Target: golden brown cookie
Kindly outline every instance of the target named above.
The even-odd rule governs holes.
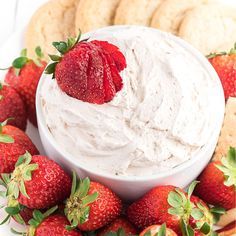
[[[119,25],[127,24],[134,25],[142,25],[149,26],[151,21],[152,16],[155,11],[159,5],[160,5],[163,0],[121,0],[116,12],[114,23],[114,24]]]
[[[236,41],[236,8],[231,6],[216,4],[209,4],[196,7],[192,10],[188,11],[181,24],[179,32],[179,36],[186,40],[206,55],[212,52],[219,51],[219,48],[223,49],[224,43],[233,45],[233,42]],[[232,40],[232,44],[228,41]]]
[[[164,0],[160,5],[155,11],[151,21],[151,27],[157,28],[161,30],[175,34],[177,34],[179,29],[180,24],[182,21],[187,11],[192,9],[195,7],[207,2],[207,0]]]
[[[219,160],[224,156],[226,155],[230,146],[235,147],[236,147],[236,102],[236,98],[230,97],[229,96],[228,102],[227,100],[226,106],[224,122],[222,127],[220,136],[218,142],[213,158],[213,160]]]
[[[76,14],[76,18],[75,23],[76,30],[77,32],[80,28],[83,33],[86,32],[91,31],[95,29],[111,25],[113,24],[114,16],[117,7],[120,1],[121,0],[80,0],[80,1],[77,8]]]
[[[26,48],[28,49],[28,53],[31,58],[35,56],[34,50],[36,46],[41,46],[42,50],[45,55],[54,53],[55,51],[52,45],[53,40],[54,41],[66,40],[70,36],[75,36],[74,26],[75,18],[76,6],[79,0],[51,0],[45,4],[40,7],[34,14],[31,19],[27,28],[25,36],[25,40]]]

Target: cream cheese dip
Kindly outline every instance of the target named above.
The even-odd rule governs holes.
[[[217,105],[213,100],[218,93],[219,87],[216,81],[212,79],[199,61],[170,35],[150,28],[134,26],[111,31],[107,28],[99,30],[89,35],[91,40],[96,39],[108,41],[118,46],[126,58],[127,68],[121,72],[124,85],[111,102],[100,105],[92,104],[75,99],[62,92],[58,86],[56,80],[52,80],[50,76],[45,76],[40,93],[40,98],[45,121],[55,141],[66,151],[85,166],[94,170],[98,173],[103,173],[126,176],[137,176],[157,174],[171,169],[190,159],[200,151],[207,143],[215,129],[215,120],[214,113],[217,113]]]

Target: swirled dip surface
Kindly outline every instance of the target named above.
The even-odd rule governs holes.
[[[196,59],[191,52],[184,47],[170,35],[142,27],[132,27],[122,30],[112,31],[105,29],[98,30],[90,35],[90,40],[97,39],[106,40],[118,46],[125,56],[127,61],[127,68],[121,73],[123,80],[124,86],[111,102],[101,105],[91,104],[72,98],[61,91],[56,81],[45,75],[40,95],[45,121],[53,137],[59,145],[85,166],[99,173],[107,173],[117,175],[132,176],[150,175],[171,169],[192,158],[208,141],[215,127],[215,118],[213,114],[217,112],[217,106],[214,102],[214,97],[217,96],[219,87],[209,75],[201,62]]]

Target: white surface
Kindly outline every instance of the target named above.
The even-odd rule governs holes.
[[[0,67],[2,68],[9,65],[11,63],[12,59],[19,55],[19,52],[23,46],[22,39],[23,35],[22,34],[22,30],[26,25],[29,19],[37,7],[48,0],[5,0],[1,0],[0,7],[0,45],[3,45],[4,42],[8,42],[7,45],[9,46],[4,46],[0,48]],[[10,227],[14,227],[15,229],[22,230],[22,227],[12,221],[11,225],[6,225],[0,226],[0,236],[15,236],[10,231]],[[34,142],[40,146],[40,142],[38,136],[34,130],[30,129],[29,133],[32,133],[31,137],[34,141]],[[236,5],[235,0],[218,0],[224,3],[228,3]],[[0,209],[0,219],[3,219],[4,215],[4,211]],[[3,76],[3,73],[0,71],[0,80]],[[15,33],[14,34],[15,30],[19,30],[19,33]],[[17,1],[18,1],[18,6],[16,11],[16,5]],[[0,199],[0,206],[2,202]],[[185,178],[185,176],[182,177]]]

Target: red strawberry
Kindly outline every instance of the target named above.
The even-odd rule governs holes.
[[[225,98],[226,99],[231,96],[232,97],[236,97],[236,44],[235,42],[234,48],[232,48],[230,52],[228,54],[223,52],[224,53],[214,53],[209,55],[208,58],[210,62],[215,69],[218,74],[222,84],[224,90]]]
[[[123,54],[120,52],[118,47],[112,44],[107,42],[108,41],[103,41],[93,40],[92,42],[100,46],[104,49],[110,54],[114,61],[119,72],[123,70],[127,67],[126,60]]]
[[[34,234],[29,234],[29,236],[52,236],[82,236],[82,234],[78,231],[74,229],[75,230],[67,230],[66,227],[69,223],[65,216],[59,215],[52,215],[54,216],[50,216],[44,220],[42,222],[36,229]]]
[[[98,236],[106,236],[107,234],[112,232],[114,236],[117,235],[117,236],[122,235],[127,235],[125,236],[133,235],[137,235],[138,233],[137,229],[125,218],[124,217],[120,217],[115,220],[109,225],[104,228],[99,234],[98,232]]]
[[[11,125],[15,126],[19,128],[24,131],[26,128],[27,121],[27,117],[24,103],[18,93],[14,89],[9,86],[0,84],[0,122],[3,122],[9,118],[13,118],[8,120],[8,124]]]
[[[39,58],[35,61],[27,58],[26,55],[26,50],[24,50],[20,57],[14,60],[11,67],[5,77],[5,82],[11,86],[16,89],[16,91],[20,94],[22,99],[26,105],[27,115],[30,121],[37,127],[36,111],[35,102],[36,91],[39,80],[46,66],[46,62],[41,60],[42,54],[39,48],[36,48],[37,54]]]
[[[80,34],[78,39],[69,39],[68,42],[54,42],[53,44],[61,54],[61,56],[49,55],[54,62],[46,68],[46,73],[51,74],[56,78],[58,84],[62,91],[75,98],[86,102],[100,104],[111,101],[117,92],[121,90],[123,85],[122,79],[119,73],[121,71],[126,67],[126,61],[124,55],[119,50],[119,48],[105,41],[94,41],[88,42],[85,40],[79,42]]]
[[[211,231],[212,223],[212,217],[210,213],[207,208],[200,204],[196,203],[191,200],[191,195],[194,188],[197,182],[194,182],[190,185],[187,196],[182,190],[177,188],[173,186],[159,186],[154,188],[147,193],[140,199],[129,206],[127,210],[127,215],[129,220],[138,228],[143,229],[149,226],[156,224],[161,224],[166,223],[167,227],[173,230],[179,235],[187,235],[187,230],[190,235],[196,234],[200,231],[209,232]],[[193,218],[197,221],[193,222],[192,218]],[[201,227],[204,225],[204,228]]]
[[[67,230],[66,227],[69,223],[65,216],[58,214],[53,214],[57,209],[58,207],[56,206],[43,213],[38,210],[34,210],[33,213],[33,218],[29,221],[30,227],[28,228],[28,232],[23,235],[32,236],[82,236],[82,235],[79,231],[75,230]]]
[[[51,160],[44,156],[32,156],[28,153],[27,153],[18,159],[14,172],[12,174],[10,181],[8,181],[7,190],[8,196],[13,196],[21,204],[29,208],[36,209],[45,209],[60,203],[68,197],[70,193],[71,183],[71,179],[67,173],[55,162]]]
[[[73,174],[73,182],[72,186],[71,195],[66,204],[65,213],[67,217],[71,224],[71,228],[77,227],[84,231],[90,231],[98,229],[108,224],[118,217],[121,213],[122,205],[121,200],[117,197],[115,193],[105,186],[99,183],[91,181],[87,178],[83,180],[82,179],[78,185],[77,181],[76,176],[77,175]]]
[[[19,156],[24,154],[27,151],[33,155],[37,155],[39,153],[37,149],[30,139],[23,131],[16,127],[8,125],[5,125],[5,123],[1,123],[0,126],[0,151],[1,149],[0,156],[0,174],[3,173],[11,173],[14,169]]]
[[[195,190],[195,194],[201,198],[206,202],[213,205],[225,208],[226,209],[230,209],[236,207],[236,200],[235,202],[236,196],[236,149],[231,147],[228,152],[227,157],[222,159],[221,161],[215,161],[208,164],[207,166],[198,178],[200,183]]]
[[[177,235],[174,231],[169,228],[166,228],[166,224],[162,224],[164,225],[152,225],[143,230],[139,235],[140,236],[148,236],[146,235],[151,236],[177,236]]]

